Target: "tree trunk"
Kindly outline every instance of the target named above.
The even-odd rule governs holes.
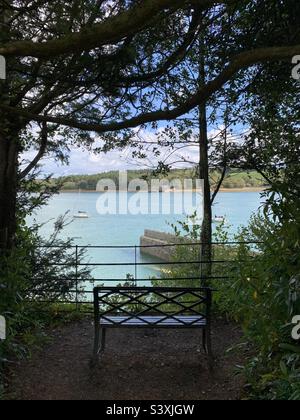
[[[15,236],[17,227],[16,212],[18,169],[18,128],[16,128],[19,124],[18,119],[10,117],[2,112],[0,123],[0,251],[9,250],[13,247],[15,240]],[[0,17],[0,43],[9,43],[11,34],[7,23],[11,16],[11,12],[10,5],[13,0],[7,0],[4,10]],[[10,89],[12,78],[10,67],[10,60],[7,60],[6,81],[0,81],[0,102],[10,105]],[[11,129],[14,125],[15,129]]]
[[[205,262],[201,266],[203,284],[207,285],[206,278],[211,275],[212,245],[212,215],[211,194],[211,190],[209,174],[208,138],[207,127],[207,121],[206,106],[205,104],[199,107],[199,114],[200,134],[199,138],[200,154],[200,160],[199,167],[200,177],[204,183],[203,197],[204,215],[201,231],[201,261]]]
[[[211,265],[212,257],[212,213],[211,190],[209,168],[209,149],[208,134],[207,111],[207,104],[203,103],[198,107],[199,115],[199,150],[200,154],[199,169],[200,178],[203,180],[204,184],[203,198],[204,202],[204,211],[201,232],[201,251],[200,260],[204,262],[201,265],[201,271],[202,283],[205,287],[209,284],[207,278],[211,276],[212,264]],[[200,89],[205,85],[206,81],[205,58],[205,43],[202,37],[200,37],[199,44],[199,87]]]
[[[0,132],[0,250],[8,250],[12,248],[15,242],[15,238],[17,225],[16,207],[17,195],[17,184],[18,150],[16,138],[6,136]]]

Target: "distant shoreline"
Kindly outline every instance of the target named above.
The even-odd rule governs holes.
[[[266,189],[266,187],[247,187],[243,188],[236,188],[232,189],[228,188],[222,188],[221,187],[220,192],[264,192]]]
[[[226,193],[251,192],[261,192],[261,193],[265,191],[265,187],[246,187],[244,188],[222,188],[221,187],[220,192]],[[67,194],[70,193],[95,193],[99,194],[100,192],[93,190],[79,190],[81,191],[75,190],[60,190],[59,193]],[[166,193],[170,193],[183,192],[180,190],[176,190],[178,191],[172,191]],[[184,192],[195,192],[195,190],[184,190]],[[120,192],[119,190],[116,192]]]

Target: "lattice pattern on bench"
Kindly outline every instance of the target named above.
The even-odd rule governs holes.
[[[211,317],[212,291],[208,288],[181,288],[125,287],[96,287],[94,291],[95,338],[94,343],[94,350],[93,357],[91,362],[92,366],[97,363],[99,355],[105,350],[106,328],[127,328],[131,327],[154,328],[200,328],[203,332],[203,346],[209,357],[210,367],[212,362],[211,341]]]
[[[95,310],[98,322],[103,326],[108,327],[132,326],[139,327],[181,327],[200,327],[206,325],[208,315],[207,310],[210,305],[209,301],[210,297],[207,289],[197,288],[181,289],[183,288],[95,288]]]

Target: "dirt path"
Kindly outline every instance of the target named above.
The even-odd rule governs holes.
[[[240,341],[241,333],[239,329],[221,320],[214,327],[213,339],[215,356],[217,360],[214,375],[210,374],[207,368],[206,356],[202,354],[201,343],[201,333],[194,330],[109,330],[107,338],[107,348],[100,367],[91,374],[87,364],[90,359],[93,336],[93,330],[91,321],[83,321],[61,327],[51,333],[51,342],[42,350],[34,354],[31,360],[22,362],[12,375],[8,392],[9,399],[30,400],[113,400],[117,399],[134,400],[158,399],[167,400],[197,400],[240,399],[244,381],[240,377],[234,375],[235,365],[243,362],[243,356],[235,354],[225,355],[227,349]]]

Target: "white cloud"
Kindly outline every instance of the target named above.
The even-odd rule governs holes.
[[[127,163],[123,159],[120,152],[117,151],[109,152],[106,154],[103,153],[95,155],[96,154],[80,149],[73,149],[70,154],[69,162],[70,162],[69,166],[62,166],[58,165],[53,162],[48,162],[44,164],[43,171],[47,172],[51,172],[56,175],[79,174],[91,174],[104,172],[108,171],[115,170],[129,169]]]
[[[79,148],[73,148],[70,153],[69,160],[70,164],[68,166],[57,163],[52,158],[48,157],[41,161],[42,171],[47,174],[53,174],[57,176],[83,174],[92,174],[110,171],[116,171],[129,169],[154,168],[159,160],[169,164],[176,162],[173,166],[178,167],[187,166],[187,163],[182,163],[185,161],[197,164],[199,160],[199,146],[196,144],[192,144],[184,148],[178,148],[178,150],[172,150],[166,147],[164,148],[160,147],[161,153],[161,157],[155,157],[152,152],[153,145],[145,146],[149,151],[149,155],[147,159],[141,160],[137,160],[132,158],[133,149],[127,148],[121,151],[119,150],[111,151],[106,154],[102,153],[98,154]],[[138,130],[137,135],[140,140],[150,143],[154,143],[157,139],[154,133],[149,131],[144,131]],[[217,130],[211,130],[209,134],[211,139],[218,139],[220,134],[224,127],[221,127]],[[31,151],[25,153],[22,158],[29,161],[33,159],[36,152]]]

